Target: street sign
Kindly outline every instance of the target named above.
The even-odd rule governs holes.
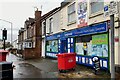
[[[118,13],[117,6],[117,1],[112,1],[111,3],[110,1],[109,10],[109,15],[117,14]]]
[[[107,4],[104,8],[104,16],[107,17],[109,16],[109,6]]]
[[[117,1],[114,1],[110,2],[110,4],[105,6],[104,7],[104,16],[107,17],[114,14],[118,14],[117,5]]]

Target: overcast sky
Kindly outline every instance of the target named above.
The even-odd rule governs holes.
[[[17,40],[18,30],[22,27],[24,27],[24,21],[30,17],[34,18],[34,14],[35,8],[33,7],[38,7],[40,11],[41,9],[42,11],[42,15],[57,7],[59,7],[61,2],[65,0],[0,0],[0,19],[6,20],[12,22],[13,24],[13,42],[16,38]],[[2,33],[1,29],[6,28],[8,31],[8,40],[6,41],[10,41],[11,39],[11,27],[10,23],[0,20],[0,40],[2,37]]]

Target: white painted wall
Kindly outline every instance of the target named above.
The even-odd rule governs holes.
[[[53,18],[53,26],[52,33],[53,31],[52,35],[53,34],[60,32],[60,12],[58,12],[54,14],[53,15],[46,19],[46,33],[49,33],[50,22],[50,18]]]
[[[50,21],[49,23],[50,18],[53,18],[53,26],[52,33],[53,31],[52,35],[53,34],[60,32],[60,12],[59,11],[57,12],[51,16],[46,19],[46,32],[47,33],[49,33]],[[44,28],[43,24],[45,21],[42,21],[42,57],[45,57],[45,37],[43,33],[44,33]],[[47,35],[49,34],[47,34],[45,34]]]
[[[42,42],[42,57],[45,58],[45,39],[43,37]]]

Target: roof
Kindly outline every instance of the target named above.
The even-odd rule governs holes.
[[[61,8],[65,7],[66,5],[70,3],[71,2],[67,0],[63,0],[65,1],[61,2]]]
[[[28,17],[30,18],[26,20],[25,23],[26,25],[30,25],[34,24],[35,20],[36,19],[32,18]]]
[[[60,10],[60,7],[58,7],[54,9],[45,14],[41,17],[41,20],[43,20],[50,16],[51,16],[56,13],[56,12]]]
[[[63,0],[65,1],[61,2],[61,8],[65,7],[65,6],[74,1],[76,0]]]

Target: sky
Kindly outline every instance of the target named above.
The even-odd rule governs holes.
[[[11,39],[11,24],[7,22],[6,21],[12,22],[13,30],[13,39],[12,41],[16,40],[18,37],[18,30],[22,27],[24,27],[24,23],[26,19],[30,18],[28,17],[34,18],[34,11],[36,10],[35,6],[36,7],[40,10],[42,11],[42,15],[43,15],[53,9],[57,7],[59,7],[61,2],[65,0],[0,0],[0,39],[2,39],[2,31],[5,27],[7,30],[7,41],[9,41],[10,43]],[[5,21],[4,21],[2,20],[7,20]]]

